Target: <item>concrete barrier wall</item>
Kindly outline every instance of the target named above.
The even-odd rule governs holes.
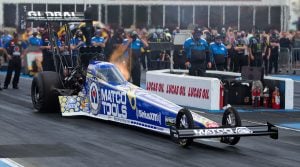
[[[156,94],[179,105],[210,110],[220,110],[220,97],[222,94],[220,90],[220,80],[216,78],[206,77],[199,77],[191,76],[187,75],[188,71],[186,70],[175,70],[172,72],[176,74],[171,74],[169,69],[149,71],[146,74],[146,89],[151,92]],[[283,86],[285,98],[284,102],[285,109],[293,109],[294,105],[293,94],[294,96],[294,81],[290,79],[274,77],[269,76],[265,76],[264,79],[282,82],[284,86]],[[206,71],[210,76],[213,75],[219,76],[227,78],[234,78],[242,76],[240,73],[214,71]]]

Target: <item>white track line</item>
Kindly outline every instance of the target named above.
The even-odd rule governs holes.
[[[8,158],[0,158],[1,161],[12,167],[25,167],[16,162]]]
[[[287,127],[277,125],[273,125],[281,129],[284,129],[293,131],[300,132],[300,129],[289,128]],[[255,124],[261,125],[265,125],[267,124],[253,121],[245,120],[241,120],[244,121]]]
[[[300,132],[300,129],[289,128],[287,127],[277,125],[273,125],[281,129],[289,130],[297,132]],[[256,122],[257,121],[243,120],[242,118],[242,122],[243,121],[254,124],[261,125],[266,125],[266,123]],[[191,110],[195,112],[195,111],[199,113],[204,113],[209,115],[209,114],[217,116],[222,117],[221,115],[217,115],[212,113],[207,113],[202,111],[193,110]]]

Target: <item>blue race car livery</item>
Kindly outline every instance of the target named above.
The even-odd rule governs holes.
[[[221,137],[222,142],[230,144],[236,144],[239,140],[239,136],[248,136],[269,135],[273,138],[278,138],[278,133],[277,128],[270,124],[267,126],[242,127],[240,119],[237,112],[231,107],[227,107],[224,114],[222,125],[219,124],[205,117],[201,116],[198,112],[190,111],[167,100],[161,97],[151,93],[126,81],[118,69],[115,65],[107,62],[94,61],[88,65],[86,77],[83,88],[77,95],[65,96],[59,96],[60,109],[63,116],[74,116],[79,115],[92,117],[104,120],[108,120],[138,127],[170,135],[183,146],[187,146],[191,144],[194,138]]]

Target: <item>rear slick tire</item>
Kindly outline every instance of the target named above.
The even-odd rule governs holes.
[[[38,112],[56,112],[59,110],[59,106],[58,95],[59,94],[55,93],[55,88],[61,88],[61,83],[59,77],[59,75],[55,72],[49,71],[45,71],[37,74],[33,79],[31,87],[31,95],[33,106]]]

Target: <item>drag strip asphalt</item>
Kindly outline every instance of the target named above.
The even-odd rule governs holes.
[[[200,140],[189,148],[185,149],[172,142],[168,136],[163,135],[115,123],[84,117],[61,117],[59,113],[38,113],[32,108],[30,93],[31,80],[22,78],[19,85],[20,89],[16,90],[10,88],[6,90],[0,91],[0,158],[10,159],[25,167],[85,167],[97,166],[106,167],[126,166],[135,167],[155,167],[159,166],[188,167],[199,167],[230,166],[247,167],[254,166],[297,167],[300,163],[300,132],[284,128],[279,128],[279,140],[273,140],[268,137],[254,137],[242,138],[240,142],[235,147],[220,143],[216,139],[210,140]],[[244,125],[256,123],[265,123],[268,121],[276,125],[300,123],[300,112],[244,112],[240,114]],[[201,113],[205,116],[217,121],[221,120],[222,113]],[[0,82],[3,83],[4,77],[0,74]],[[296,97],[295,105],[300,102]]]

